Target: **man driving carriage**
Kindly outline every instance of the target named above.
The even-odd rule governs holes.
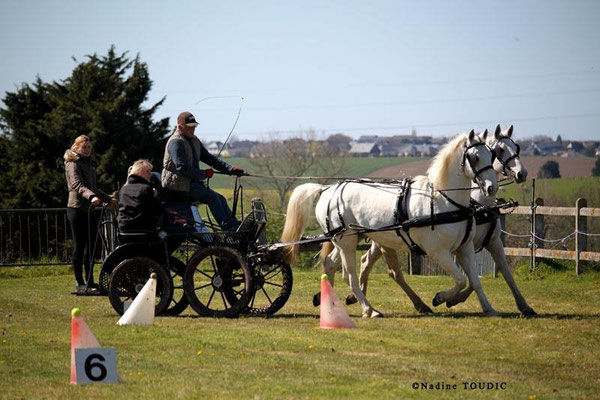
[[[164,167],[161,178],[162,187],[180,197],[187,197],[192,201],[196,201],[208,205],[220,228],[227,231],[235,231],[240,224],[232,213],[225,198],[205,185],[205,180],[211,178],[214,174],[212,167],[220,172],[232,175],[241,176],[246,173],[242,168],[228,164],[208,152],[201,142],[194,134],[197,124],[194,115],[187,111],[179,114],[177,120],[177,126],[174,132],[168,140],[165,149],[163,163]],[[204,169],[199,169],[199,162],[203,162],[212,168]]]

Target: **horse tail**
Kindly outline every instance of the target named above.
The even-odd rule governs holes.
[[[328,241],[321,244],[320,257],[322,274],[324,274],[328,272],[325,264],[327,259],[327,256],[332,253],[334,249],[334,244],[330,241]]]
[[[302,233],[308,224],[309,217],[315,201],[319,197],[325,186],[311,183],[307,183],[299,186],[293,191],[288,203],[287,212],[283,232],[281,236],[281,242],[293,242],[299,240]],[[285,246],[284,255],[284,260],[288,265],[292,265],[296,262],[299,250],[299,245]]]

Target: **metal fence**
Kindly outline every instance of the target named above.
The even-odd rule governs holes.
[[[66,208],[46,208],[42,209],[0,209],[0,266],[70,265],[73,246],[70,226],[66,214]],[[106,208],[103,212],[96,210],[102,214],[101,225],[102,234],[98,238],[98,245],[102,248],[96,253],[102,260],[114,248],[116,235],[115,216],[116,209]]]

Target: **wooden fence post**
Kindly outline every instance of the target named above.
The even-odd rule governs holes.
[[[411,276],[412,275],[421,275],[422,273],[422,257],[419,253],[412,251],[410,251],[409,255]]]
[[[536,216],[535,209],[536,208],[535,201],[535,179],[532,179],[531,200],[531,233],[529,247],[530,245],[530,272],[533,272],[536,263],[535,256],[535,250],[536,244],[534,234],[535,236],[535,220]]]
[[[535,233],[536,237],[535,240],[536,248],[544,248],[544,243],[542,239],[546,238],[545,237],[545,226],[544,215],[536,213],[535,218]],[[538,197],[535,201],[536,207],[540,206],[544,206],[544,200]]]
[[[506,221],[505,214],[501,213],[500,213],[498,219],[499,217],[499,221],[501,229],[501,233],[500,237],[502,244],[503,247],[505,247],[505,236],[504,232],[506,231]],[[493,277],[497,279],[498,273],[498,267],[494,261],[493,273]]]
[[[587,231],[587,219],[585,216],[581,216],[581,208],[587,207],[587,203],[586,199],[582,198],[578,198],[576,202],[576,208],[575,231],[576,231],[575,238],[575,269],[576,275],[581,274],[582,261],[580,261],[580,252],[587,250],[587,237],[579,232],[583,232]]]

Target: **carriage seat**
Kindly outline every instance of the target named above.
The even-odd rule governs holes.
[[[119,230],[118,235],[119,243],[122,244],[149,242],[153,241],[157,239],[157,231],[129,231],[127,232]]]
[[[161,190],[161,194],[164,201],[168,203],[199,203],[191,197],[187,192],[177,191],[164,188]]]

